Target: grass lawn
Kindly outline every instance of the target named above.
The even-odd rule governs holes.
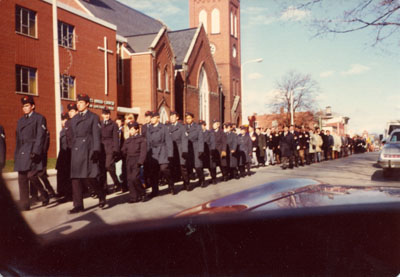
[[[6,163],[4,170],[3,168],[3,173],[12,172],[13,172],[14,164],[14,160],[7,160]],[[48,160],[47,169],[54,169],[56,164],[56,158],[49,158]]]

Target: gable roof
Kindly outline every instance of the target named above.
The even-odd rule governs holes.
[[[156,37],[158,33],[151,33],[153,34],[148,34],[132,36],[128,36],[127,38],[127,42],[130,47],[134,53],[148,52],[149,48]]]
[[[163,27],[163,24],[159,21],[115,0],[77,0],[96,17],[100,18],[117,26],[117,34],[124,36],[130,36],[143,34],[156,33]]]
[[[168,34],[169,37],[173,48],[174,53],[176,56],[176,67],[177,69],[182,67],[183,62],[189,50],[191,44],[197,31],[197,28],[191,28],[189,29],[180,30],[174,31],[169,31]]]

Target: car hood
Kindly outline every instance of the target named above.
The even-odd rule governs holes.
[[[318,181],[310,179],[286,179],[268,183],[249,189],[232,194],[185,210],[175,215],[175,217],[220,213],[241,212],[282,209],[294,208],[315,207],[369,203],[400,202],[400,188],[381,187],[347,186],[334,185],[324,184]]]

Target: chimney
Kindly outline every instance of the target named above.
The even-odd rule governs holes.
[[[326,109],[325,113],[327,117],[328,116],[331,116],[332,115],[331,106],[327,106]]]

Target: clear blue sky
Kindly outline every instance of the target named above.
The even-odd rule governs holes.
[[[310,28],[308,23],[316,16],[322,16],[314,11],[307,12],[294,10],[285,13],[281,1],[263,0],[241,0],[242,63],[255,58],[263,58],[263,62],[247,64],[244,69],[244,92],[248,100],[249,109],[259,114],[270,113],[266,105],[272,97],[276,81],[290,70],[311,74],[321,87],[321,92],[318,97],[318,106],[322,109],[330,105],[333,111],[351,118],[349,124],[351,130],[359,133],[365,130],[377,133],[382,133],[385,126],[385,122],[392,119],[400,119],[400,45],[398,39],[377,47],[372,47],[373,33],[368,31],[318,38],[313,38],[315,32]],[[136,9],[162,21],[172,30],[189,28],[188,0],[120,0]],[[336,5],[340,10],[329,10],[333,13],[340,13],[342,5]],[[398,32],[393,38],[400,38]]]

